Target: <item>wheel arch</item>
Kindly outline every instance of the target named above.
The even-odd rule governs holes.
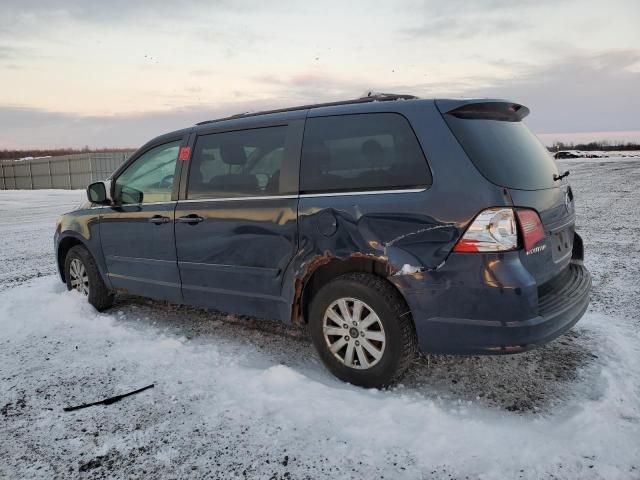
[[[296,293],[292,310],[292,323],[307,324],[309,319],[309,311],[312,300],[320,289],[330,281],[340,276],[350,273],[368,273],[382,279],[396,291],[410,309],[406,299],[401,290],[387,278],[394,270],[385,259],[371,255],[355,254],[346,259],[342,259],[326,255],[317,257],[309,263],[305,275],[296,280]]]
[[[91,253],[87,245],[84,241],[77,237],[72,235],[69,235],[62,238],[58,243],[56,255],[59,274],[62,281],[66,282],[65,272],[64,266],[66,257],[70,249],[78,245],[82,245]]]

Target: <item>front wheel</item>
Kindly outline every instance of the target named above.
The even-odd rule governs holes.
[[[336,377],[353,384],[369,388],[383,388],[399,380],[411,363],[417,350],[417,343],[410,312],[404,300],[391,284],[379,277],[363,273],[354,273],[338,277],[323,287],[313,299],[310,311],[310,330],[313,342],[323,362]]]
[[[90,304],[94,306],[98,311],[104,310],[113,304],[114,296],[107,288],[100,274],[93,258],[87,249],[84,246],[78,245],[70,249],[65,259],[65,279],[68,290],[75,290],[87,297]]]

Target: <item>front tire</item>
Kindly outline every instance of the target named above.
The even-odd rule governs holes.
[[[107,288],[93,258],[87,249],[83,245],[78,245],[71,248],[67,254],[64,267],[66,284],[68,290],[75,290],[87,297],[90,304],[94,306],[98,311],[102,311],[112,306],[114,300],[114,296]]]
[[[414,358],[417,350],[417,341],[410,312],[404,300],[393,286],[380,277],[363,273],[353,273],[340,276],[322,287],[313,299],[310,310],[310,331],[312,339],[322,361],[335,376],[346,382],[368,388],[384,388],[398,381],[405,372]]]

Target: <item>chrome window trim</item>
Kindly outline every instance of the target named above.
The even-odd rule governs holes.
[[[301,194],[299,198],[327,197],[338,196],[348,196],[371,195],[393,194],[412,193],[418,193],[426,191],[425,186],[420,188],[403,189],[383,190],[355,191],[321,193]]]
[[[174,204],[178,201],[169,200],[169,201],[142,203],[121,204],[115,205],[101,205],[89,207],[89,209],[113,208],[115,207],[119,208],[128,207],[138,207],[150,205],[165,205]]]
[[[232,197],[201,198],[195,199],[186,199],[177,201],[180,203],[213,202],[236,201],[261,200],[284,199],[296,199],[300,196],[296,195],[274,195],[272,196],[254,196]]]
[[[316,193],[293,195],[254,196],[234,197],[201,198],[197,199],[186,199],[175,201],[156,202],[136,204],[128,204],[118,205],[118,207],[128,207],[152,205],[172,204],[179,203],[218,202],[239,201],[262,200],[289,199],[323,197],[348,196],[375,195],[413,193],[425,192],[427,188],[423,187],[421,188],[385,190],[353,191],[338,192]],[[91,209],[102,208],[108,208],[113,207],[108,205],[90,207]]]
[[[376,195],[387,194],[414,193],[419,193],[427,190],[423,187],[421,188],[384,190],[354,191],[304,194],[296,195],[285,195],[263,196],[228,197],[194,199],[178,200],[179,203],[214,202],[233,201],[263,200],[284,199],[311,198],[316,197],[343,196]]]

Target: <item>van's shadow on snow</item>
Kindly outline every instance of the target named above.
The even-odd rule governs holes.
[[[576,394],[573,388],[589,366],[595,366],[594,341],[586,331],[574,329],[546,346],[522,354],[491,356],[421,355],[409,370],[399,386],[391,390],[390,394],[404,393],[417,394],[436,401],[453,402],[472,402],[477,405],[514,412],[529,413],[551,411],[552,407],[561,407]],[[108,313],[115,316],[121,322],[153,327],[166,333],[202,343],[215,342],[220,339],[239,344],[249,344],[275,364],[284,364],[296,369],[311,378],[332,387],[343,387],[322,367],[305,329],[287,327],[281,323],[248,317],[218,313],[187,306],[170,304],[133,296],[119,296]]]
[[[597,357],[593,352],[592,340],[585,331],[572,330],[549,344],[540,348],[519,354],[495,356],[474,356],[428,355],[422,356],[408,373],[403,383],[409,388],[437,395],[442,399],[474,401],[482,405],[518,412],[544,411],[561,405],[574,396],[575,392],[573,388],[589,366],[594,366]]]

